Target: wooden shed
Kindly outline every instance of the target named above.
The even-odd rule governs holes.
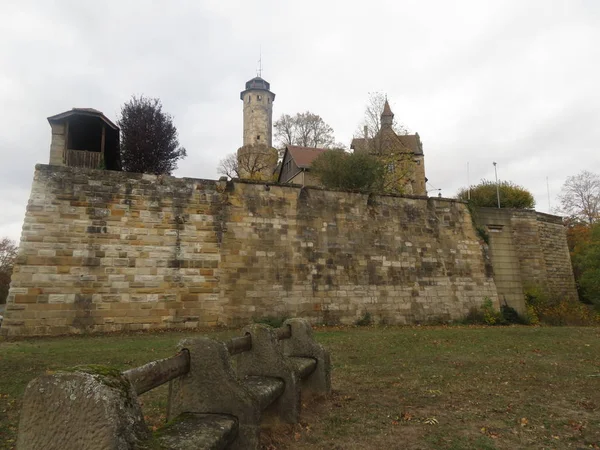
[[[96,169],[121,170],[119,146],[119,128],[100,111],[92,108],[74,108],[67,111],[47,118],[52,128],[52,137],[50,153],[50,164]]]

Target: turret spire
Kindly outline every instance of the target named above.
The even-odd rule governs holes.
[[[393,124],[393,121],[394,115],[392,111],[386,98],[382,114],[381,115],[381,126],[390,126],[390,128]]]

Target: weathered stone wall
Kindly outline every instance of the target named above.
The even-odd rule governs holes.
[[[561,218],[556,216],[540,213],[536,213],[538,223],[541,247],[544,257],[546,271],[545,275],[546,287],[549,293],[556,298],[563,298],[569,300],[578,300],[574,276],[567,242],[566,231]]]
[[[201,324],[216,324],[217,318],[223,314],[216,271],[220,259],[218,241],[219,233],[217,219],[221,204],[216,182],[157,177],[149,175],[75,169],[64,167],[37,165],[23,229],[19,253],[12,280],[3,332],[11,334],[54,334],[91,330],[105,331],[177,326],[195,327]]]
[[[64,165],[64,155],[66,148],[66,132],[65,123],[52,123],[51,126],[52,134],[50,152],[50,164],[57,165]]]
[[[490,238],[490,252],[499,299],[521,312],[525,311],[524,291],[530,288],[543,288],[554,298],[578,299],[568,249],[565,230],[560,217],[540,213],[530,210],[522,210],[490,208],[479,208],[475,214],[476,222],[485,228]]]
[[[353,322],[368,311],[377,322],[410,323],[435,319],[459,319],[487,296],[497,303],[496,287],[485,266],[484,257],[465,204],[444,199],[406,198],[236,182],[231,183],[39,165],[36,170],[2,332],[11,335],[28,335],[240,324],[264,316],[303,316],[317,322]]]

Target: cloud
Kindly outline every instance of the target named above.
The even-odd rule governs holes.
[[[246,80],[254,76],[262,52],[263,74],[277,95],[273,115],[310,110],[322,116],[335,129],[337,141],[349,143],[362,117],[368,91],[386,92],[398,119],[423,139],[429,183],[449,197],[467,183],[467,161],[472,182],[494,176],[492,161],[497,161],[499,177],[517,182],[534,192],[541,210],[548,210],[546,176],[553,201],[566,177],[582,170],[598,168],[598,125],[600,117],[600,46],[600,8],[597,1],[538,0],[493,2],[424,0],[384,1],[327,1],[282,2],[274,0],[149,2],[142,0],[91,2],[59,0],[8,0],[0,17],[0,54],[0,157],[0,186],[2,209],[11,213],[0,218],[0,233],[17,238],[35,163],[48,161],[50,129],[45,118],[76,106],[98,108],[115,121],[121,105],[134,93],[161,98],[165,109],[173,115],[188,156],[175,175],[216,179],[218,161],[242,145],[242,106],[238,96]]]

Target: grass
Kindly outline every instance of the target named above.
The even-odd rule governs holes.
[[[564,449],[600,448],[600,328],[566,327],[361,327],[320,329],[315,335],[332,353],[334,394],[329,398],[306,399],[301,423],[296,425],[269,424],[264,427],[263,441],[265,449],[396,449],[528,449],[533,448]],[[81,364],[104,364],[126,369],[172,353],[177,340],[191,333],[164,333],[42,339],[8,342],[0,340],[0,449],[14,448],[21,396],[28,381],[44,371]],[[144,413],[150,426],[159,426],[164,420],[167,388],[163,387],[142,396]],[[209,334],[220,339],[235,332]]]

